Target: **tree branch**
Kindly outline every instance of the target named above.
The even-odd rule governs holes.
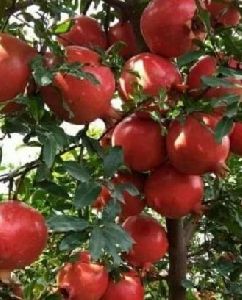
[[[111,6],[115,8],[117,8],[123,11],[124,11],[129,8],[128,7],[127,3],[123,2],[119,0],[103,0],[103,2],[104,2]]]
[[[197,215],[193,217],[192,218],[184,227],[184,237],[186,245],[189,246],[190,243],[194,235],[199,223],[201,216]]]

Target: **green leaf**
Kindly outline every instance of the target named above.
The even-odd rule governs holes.
[[[90,180],[90,175],[88,169],[83,165],[74,161],[66,161],[68,162],[64,162],[63,165],[64,167],[71,176],[78,180],[82,182],[86,182]]]
[[[121,205],[120,201],[116,201],[113,199],[111,199],[105,207],[104,207],[102,215],[104,221],[111,221],[115,220],[116,216],[118,216],[120,214],[121,210]]]
[[[184,66],[189,64],[190,63],[199,59],[203,54],[203,52],[201,51],[193,51],[195,52],[190,52],[178,58],[177,61],[178,67],[180,68]]]
[[[77,188],[75,193],[74,202],[76,209],[80,209],[92,204],[96,199],[100,193],[101,192],[101,188],[97,183],[90,181],[92,182],[82,182]]]
[[[45,190],[49,193],[53,195],[57,196],[61,198],[69,199],[69,196],[67,192],[64,187],[61,186],[53,182],[47,181],[42,181],[38,183],[38,187],[39,187]]]
[[[89,223],[85,220],[80,219],[79,217],[69,216],[62,215],[60,216],[55,215],[55,216],[50,217],[47,222],[47,223],[49,227],[53,232],[57,232],[61,233],[66,232],[80,232],[87,228],[89,225]]]
[[[207,86],[212,87],[224,87],[229,88],[234,87],[234,83],[230,83],[228,80],[211,76],[202,76],[202,78],[201,78],[203,83]]]
[[[91,233],[91,235],[89,245],[89,249],[92,257],[96,260],[100,258],[102,254],[102,252],[105,246],[105,237],[103,236],[103,232],[101,228],[97,227],[96,228],[95,227]]]
[[[228,135],[233,126],[233,119],[227,117],[223,117],[218,123],[215,129],[215,138],[218,143],[222,143],[221,142],[224,136]]]
[[[53,72],[49,70],[44,66],[43,57],[39,55],[32,60],[31,67],[33,71],[33,76],[36,82],[39,86],[46,86],[52,83],[53,77]]]
[[[74,233],[70,233],[66,234],[64,238],[62,240],[59,246],[59,250],[62,251],[71,251],[79,247],[88,239],[88,235],[83,232],[82,233],[82,234],[75,232]]]
[[[46,136],[44,145],[43,146],[43,160],[49,169],[50,168],[51,168],[54,162],[57,151],[57,144],[55,139],[53,135],[49,135],[47,136]]]
[[[38,182],[45,181],[49,179],[50,177],[50,171],[46,165],[44,164],[42,164],[37,168],[36,173],[35,180]]]
[[[105,176],[110,177],[112,177],[119,168],[124,165],[124,163],[123,150],[119,147],[112,147],[104,158],[104,172]]]
[[[183,280],[182,281],[182,286],[187,289],[191,289],[194,288],[194,284],[191,280],[185,279]]]
[[[221,66],[220,66],[218,70],[219,73],[225,76],[242,76],[242,70],[237,70]]]
[[[55,25],[52,29],[52,31],[53,33],[59,35],[57,34],[62,34],[68,32],[73,25],[73,23],[74,23],[72,19],[69,19],[59,24]]]

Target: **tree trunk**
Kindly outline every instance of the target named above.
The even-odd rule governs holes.
[[[186,300],[186,289],[182,285],[182,281],[186,279],[187,263],[187,252],[184,235],[182,219],[176,220],[167,219],[167,226],[169,245],[169,276],[168,280],[169,290],[169,300]]]

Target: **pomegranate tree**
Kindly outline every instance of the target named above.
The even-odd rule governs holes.
[[[165,139],[162,135],[161,128],[159,124],[150,118],[145,116],[143,117],[137,114],[133,114],[122,121],[115,127],[112,138],[112,145],[117,146],[121,146],[123,150],[124,154],[124,158],[125,162],[132,170],[141,172],[151,170],[157,167],[164,161],[166,153],[165,152]]]
[[[62,45],[66,46],[71,45],[75,45],[87,47],[99,47],[103,49],[107,48],[107,40],[105,34],[100,25],[95,19],[83,15],[70,20],[71,25],[69,30],[65,33],[59,35],[59,41]]]
[[[66,300],[100,300],[104,294],[108,286],[108,273],[105,267],[99,264],[90,261],[90,256],[85,252],[80,254],[80,258],[75,262],[65,264],[60,270],[57,277],[57,283],[59,291]]]
[[[37,260],[39,256],[45,248],[47,240],[47,227],[44,219],[42,215],[34,209],[29,207],[22,203],[17,201],[0,202],[0,270],[11,270],[24,268]]]
[[[195,14],[197,8],[194,0],[152,0],[144,10],[141,19],[141,30],[146,43],[151,51],[152,52],[168,58],[177,57],[191,50],[192,46],[192,40],[194,35],[191,29],[191,22]]]
[[[29,65],[31,61],[37,54],[36,50],[23,41],[15,37],[1,32],[0,37],[0,77],[5,79],[1,81],[0,96],[0,103],[2,104],[7,101],[14,99],[17,95],[24,92],[31,75],[31,70]],[[17,110],[21,107],[17,103],[11,102],[4,107],[2,112],[9,113],[13,111]]]
[[[128,272],[121,274],[121,278],[117,281],[111,280],[110,279],[108,287],[104,295],[101,299],[102,300],[111,300],[115,299],[122,300],[143,300],[144,298],[144,289],[141,282],[139,277],[138,276],[135,272]]]
[[[188,116],[184,123],[177,120],[172,122],[169,128],[167,138],[167,150],[168,156],[173,166],[181,172],[193,175],[200,175],[211,172],[222,175],[226,169],[226,165],[225,162],[228,156],[230,147],[229,136],[224,136],[221,142],[216,141],[214,133],[214,130],[219,119],[213,116],[206,114],[197,113]]]
[[[125,100],[131,99],[135,92],[138,85],[144,93],[150,96],[157,96],[162,89],[168,90],[180,83],[181,83],[181,77],[179,72],[175,65],[168,60],[161,57],[157,55],[146,52],[148,53],[141,53],[133,57],[127,61],[122,72],[121,76],[119,80],[119,89],[122,96]]]
[[[146,182],[145,187],[145,193],[147,200],[147,204],[163,216],[170,218],[179,218],[184,216],[190,213],[199,213],[201,209],[201,201],[203,197],[203,182],[201,177],[197,175],[188,175],[181,173],[169,165],[165,165],[154,171],[149,177]]]
[[[154,218],[144,215],[140,215],[138,216],[131,216],[124,222],[123,227],[129,234],[135,242],[130,252],[124,256],[127,262],[135,266],[148,267],[149,265],[159,261],[166,253],[168,249],[168,243],[165,230]]]

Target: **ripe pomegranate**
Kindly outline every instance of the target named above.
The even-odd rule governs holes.
[[[60,34],[58,39],[61,44],[65,46],[72,45],[82,46],[87,47],[97,47],[97,46],[103,49],[106,49],[107,45],[107,40],[105,34],[100,25],[96,20],[87,16],[80,16],[70,20],[75,24],[73,24],[68,32],[61,34]]]
[[[98,83],[94,83],[87,79],[80,79],[68,74],[62,73],[57,73],[54,78],[53,85],[42,88],[42,95],[44,100],[53,112],[61,119],[77,124],[84,124],[105,116],[112,112],[111,101],[113,95],[115,91],[115,81],[114,76],[109,68],[99,64],[99,56],[94,52],[86,48],[75,46],[77,47],[67,47],[66,52],[66,61],[71,63],[76,62],[87,64],[82,69],[82,70],[91,74],[100,82]]]
[[[225,26],[235,26],[239,24],[240,22],[241,16],[239,10],[235,7],[233,5],[230,1],[225,1],[228,3],[223,2],[211,1],[206,0],[206,7],[207,9],[210,13],[215,22],[221,24]]]
[[[208,56],[203,57],[196,62],[191,68],[189,71],[187,82],[188,88],[190,90],[197,90],[201,89],[202,85],[201,77],[206,76],[211,76],[215,74],[216,72],[216,58],[212,56]]]
[[[192,48],[192,40],[194,35],[191,29],[191,21],[194,16],[197,7],[194,0],[152,0],[145,9],[141,17],[141,30],[145,41],[151,51],[164,57],[177,57],[186,53]]]
[[[130,216],[137,215],[141,213],[143,211],[145,204],[144,200],[141,200],[140,197],[136,196],[132,196],[128,191],[124,191],[123,196],[123,202],[121,206],[120,220],[123,221]],[[134,174],[128,173],[124,173],[120,172],[115,175],[115,176],[112,180],[112,181],[115,185],[118,184],[122,184],[129,183],[135,186],[139,191],[139,192],[143,192],[144,180],[143,176],[142,175],[133,173]],[[97,209],[98,210],[102,210],[106,205],[111,198],[111,195],[109,190],[104,186],[103,186],[99,196],[98,197],[92,206],[92,207]]]
[[[141,87],[144,93],[151,96],[157,96],[161,89],[169,89],[177,84],[181,83],[181,77],[177,68],[169,61],[163,58],[151,53],[142,53],[133,57],[127,61],[124,67],[123,71],[119,80],[119,89],[124,99],[132,99],[132,95],[134,94],[137,84]]]
[[[242,123],[240,122],[236,122],[235,121],[234,126],[232,133],[230,135],[230,148],[232,152],[238,155],[242,156]]]
[[[18,94],[23,93],[25,89],[30,78],[31,72],[29,65],[30,62],[34,57],[37,53],[36,50],[24,42],[17,38],[8,34],[2,33],[0,35],[0,78],[2,78],[1,82],[0,95],[0,104],[3,104],[3,102],[11,100],[15,98]],[[1,112],[6,113],[10,113],[17,110],[21,108],[19,104],[12,102],[7,104]]]
[[[124,203],[122,203],[121,209],[120,220],[124,221],[124,220],[130,216],[132,216],[140,214],[143,210],[145,206],[145,201],[141,199],[140,200],[140,196],[132,196],[128,191],[124,191],[123,195],[123,199]],[[112,181],[116,184],[122,184],[129,183],[135,186],[139,191],[139,192],[143,192],[144,183],[144,179],[141,175],[133,173],[133,174],[118,172]]]
[[[221,143],[218,143],[215,139],[213,131],[219,119],[213,116],[207,114],[197,113],[188,116],[183,124],[177,120],[172,122],[169,128],[167,136],[167,148],[168,156],[173,166],[181,172],[186,174],[197,175],[201,175],[209,172],[213,172],[222,176],[226,168],[225,160],[227,159],[229,152],[230,145],[228,136],[224,136]]]
[[[154,171],[149,177],[145,185],[145,193],[147,200],[148,205],[163,216],[170,218],[179,218],[193,212],[198,213],[201,209],[201,201],[203,197],[203,182],[201,177],[196,175],[188,175],[181,173],[169,165],[165,165]]]
[[[124,158],[125,162],[132,170],[141,172],[151,170],[157,167],[164,161],[166,153],[165,152],[165,139],[162,135],[161,129],[160,125],[149,117],[142,117],[136,114],[133,114],[122,121],[115,127],[112,138],[112,146],[121,146],[123,150],[124,154]]]
[[[128,273],[123,273],[120,280],[116,282],[112,280],[109,281],[108,289],[106,291],[104,295],[101,299],[102,300],[115,300],[113,299],[122,300],[143,300],[144,298],[144,289],[138,276],[135,272],[126,272]]]
[[[134,243],[133,247],[129,253],[124,256],[127,262],[135,266],[144,267],[148,265],[159,261],[166,253],[168,249],[168,242],[164,228],[153,218],[148,216],[142,215],[137,216],[132,216],[127,219],[126,220],[123,225],[124,230],[131,236],[135,243]]]
[[[17,201],[0,202],[0,270],[11,270],[23,268],[34,262],[45,248],[47,240],[47,227],[44,218],[40,213],[24,204]]]
[[[121,50],[119,54],[125,58],[128,58],[136,54],[138,50],[137,48],[137,44],[135,35],[132,24],[129,22],[125,22],[123,23],[118,23],[112,27],[110,27],[108,34],[109,44],[112,45],[117,42],[121,41],[125,43],[125,45]]]
[[[68,263],[64,265],[59,272],[57,276],[57,283],[59,292],[62,294],[65,300],[99,300],[104,294],[108,286],[108,273],[105,267],[99,264],[90,261],[90,256],[85,252],[81,254],[79,260],[73,263]]]

